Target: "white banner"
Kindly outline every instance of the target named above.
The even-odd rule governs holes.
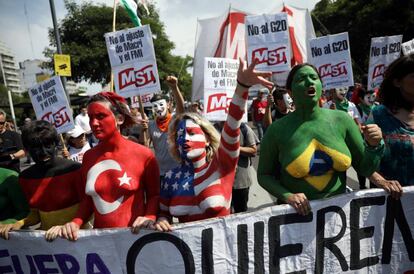
[[[348,32],[338,34],[325,36],[310,40],[310,63],[314,65],[317,68],[322,80],[324,89],[328,89],[346,87],[354,85],[352,65],[350,54],[350,48]]]
[[[278,14],[266,15],[248,16],[245,18],[246,22],[245,24],[246,28],[248,54],[247,55],[249,64],[251,64],[252,60],[258,59],[259,63],[256,65],[256,69],[262,71],[282,72],[290,70],[290,62],[291,56],[290,52],[289,37],[287,18],[287,13],[276,13]]]
[[[411,40],[406,42],[402,44],[402,50],[404,55],[409,55],[414,53],[414,39]]]
[[[225,121],[227,118],[229,104],[232,98],[237,85],[237,73],[239,64],[238,60],[223,58],[205,58],[204,73],[204,116],[211,121]],[[245,113],[243,120],[247,121],[247,114]]]
[[[105,38],[109,57],[114,76],[115,88],[116,92],[125,97],[129,97],[140,94],[160,92],[160,85],[151,31],[148,25],[122,30],[105,34]]]
[[[383,79],[383,75],[387,67],[391,63],[396,59],[398,59],[401,53],[401,49],[402,35],[397,35],[393,36],[377,37],[371,39],[370,57],[369,61],[368,80],[368,84],[367,88],[370,90],[377,88],[381,85]]]
[[[66,132],[74,128],[73,116],[70,108],[68,102],[61,80],[59,76],[55,76],[40,83],[29,89],[29,94],[36,116],[37,120],[45,120],[54,125],[58,133],[61,134]]]
[[[79,240],[75,242],[59,239],[51,243],[44,240],[44,232],[12,232],[9,240],[0,239],[0,273],[201,273],[374,273],[413,273],[414,269],[414,187],[404,187],[404,194],[400,200],[394,200],[383,191],[378,189],[354,192],[329,199],[311,202],[312,212],[306,216],[300,216],[290,205],[272,206],[248,213],[231,215],[227,217],[176,225],[172,233],[161,233],[143,230],[137,235],[131,233],[129,229],[81,230]]]

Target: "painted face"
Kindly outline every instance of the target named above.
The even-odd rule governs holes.
[[[162,118],[166,117],[167,113],[168,107],[167,101],[165,99],[161,99],[161,100],[156,101],[152,103],[153,107],[153,110],[157,117]]]
[[[365,94],[364,98],[363,99],[365,105],[372,106],[375,102],[376,97],[374,93],[370,93],[372,94]]]
[[[207,142],[206,137],[203,131],[200,126],[190,119],[185,119],[180,121],[177,128],[177,138],[176,140],[178,149],[182,158],[189,160],[194,159],[202,155],[207,150],[205,149]]]
[[[46,161],[55,157],[56,148],[56,144],[50,144],[48,145],[42,144],[41,140],[38,140],[38,145],[34,146],[32,146],[28,149],[29,155],[33,158],[34,162],[38,163]]]
[[[337,88],[336,90],[335,88],[336,95],[338,99],[342,101],[343,99],[344,101],[347,91],[347,89],[345,88]]]
[[[110,111],[109,103],[101,102],[94,102],[88,105],[88,113],[90,120],[90,126],[95,137],[99,140],[106,140],[113,136],[114,133],[118,131],[117,126],[117,122],[115,116],[111,110]]]
[[[308,66],[304,66],[297,71],[293,78],[292,85],[292,94],[295,101],[295,105],[298,106],[303,105],[307,105],[311,106],[317,104],[322,92],[322,84],[316,71],[312,67]]]

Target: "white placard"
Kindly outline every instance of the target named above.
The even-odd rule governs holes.
[[[414,53],[414,39],[411,40],[406,42],[402,44],[402,50],[404,55],[409,55]]]
[[[148,25],[122,30],[105,34],[105,38],[109,57],[114,76],[115,88],[116,92],[125,97],[130,97],[134,95],[159,92],[161,88],[159,80],[156,60],[151,31]]]
[[[148,94],[141,95],[141,97],[142,103],[144,107],[152,107],[152,103],[150,101],[152,98],[154,94],[152,93]],[[138,96],[132,96],[131,99],[131,107],[139,108],[139,101]]]
[[[414,246],[413,242],[414,228],[414,187],[404,187],[404,194],[400,200],[394,200],[382,190],[374,189],[336,196],[330,199],[311,201],[312,211],[306,216],[300,216],[289,204],[263,208],[256,211],[184,224],[176,225],[171,233],[161,233],[142,229],[139,234],[132,234],[129,229],[81,230],[77,242],[58,239],[53,242],[47,242],[44,237],[44,232],[11,232],[9,240],[0,239],[0,273],[224,273],[385,273],[389,274],[412,273],[414,269]]]
[[[228,109],[230,103],[237,85],[237,73],[239,64],[238,60],[223,58],[205,58],[204,73],[204,114],[207,119],[211,121],[224,121],[227,119]],[[247,121],[247,116],[245,112],[244,121]]]
[[[263,15],[247,16],[245,20],[247,43],[248,51],[247,49],[248,63],[251,64],[252,60],[257,59],[260,61],[256,66],[256,70],[264,71],[281,72],[290,70],[290,62],[291,56],[290,52],[288,26],[287,17],[287,13],[278,13],[270,15]]]
[[[376,37],[371,39],[370,56],[369,62],[368,77],[368,90],[372,90],[379,87],[383,80],[383,75],[385,71],[389,64],[399,57],[401,53],[401,49],[402,35],[396,35],[394,36]]]
[[[314,65],[317,68],[322,80],[324,89],[338,88],[352,86],[354,85],[350,48],[348,32],[338,34],[325,36],[313,39],[310,40],[310,63]]]
[[[68,102],[61,80],[59,76],[55,76],[38,84],[29,89],[29,94],[36,116],[37,120],[45,120],[54,125],[58,133],[59,134],[64,133],[74,128],[73,116],[70,108]]]

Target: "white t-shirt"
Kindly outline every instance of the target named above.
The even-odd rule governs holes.
[[[83,147],[78,149],[79,148],[70,147],[69,149],[70,159],[76,162],[82,163],[83,159],[83,156],[85,152],[91,148],[88,142],[86,142],[86,143]]]
[[[350,116],[354,119],[358,121],[360,123],[362,122],[361,119],[359,112],[356,106],[353,102],[348,101],[348,109],[347,111]],[[324,102],[323,108],[325,108],[330,109],[333,102],[331,100],[325,103]]]

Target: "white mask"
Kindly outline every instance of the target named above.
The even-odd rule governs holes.
[[[162,118],[166,117],[167,113],[168,107],[167,101],[165,99],[161,99],[161,100],[156,101],[152,103],[154,113],[155,113],[157,117]]]
[[[363,99],[365,104],[369,106],[372,106],[375,102],[376,97],[374,93],[370,94],[366,94],[364,97],[364,99]]]

